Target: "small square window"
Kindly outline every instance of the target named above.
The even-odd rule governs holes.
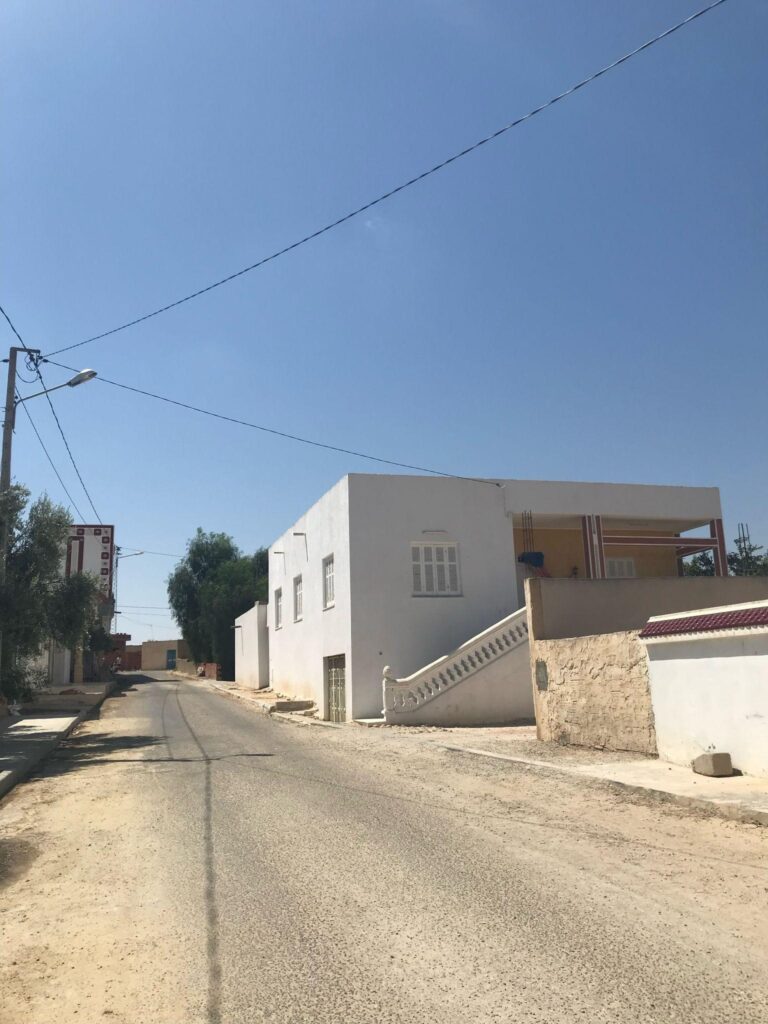
[[[335,601],[334,556],[331,555],[323,559],[323,607],[328,608],[334,605]]]
[[[275,603],[275,628],[280,629],[282,625],[282,589],[278,588],[274,593]]]
[[[300,621],[303,616],[303,587],[302,576],[296,576],[293,581],[294,621]]]

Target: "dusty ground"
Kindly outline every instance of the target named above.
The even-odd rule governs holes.
[[[160,678],[113,700],[48,765],[0,806],[0,925],[4,955],[0,968],[0,1020],[7,1024],[89,1021],[226,1022],[353,1021],[588,1021],[742,1023],[768,1020],[768,830],[625,797],[606,787],[441,750],[433,741],[459,742],[455,734],[350,728],[334,730],[274,722],[200,684]],[[494,735],[463,729],[468,745],[490,748]],[[534,757],[536,740],[521,731],[518,742]]]

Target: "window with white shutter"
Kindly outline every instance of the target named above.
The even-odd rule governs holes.
[[[294,621],[300,621],[303,616],[303,585],[302,576],[298,576],[294,578],[293,585],[294,613]]]
[[[282,589],[280,588],[274,592],[275,602],[275,628],[280,629],[282,625]]]
[[[411,544],[412,593],[416,596],[456,596],[461,594],[460,576],[458,558],[458,546],[454,544],[434,544],[415,543]]]
[[[633,578],[636,576],[634,559],[630,558],[606,558],[606,572],[608,578]]]
[[[334,555],[326,557],[323,561],[323,607],[328,608],[333,606],[335,602],[335,584]]]

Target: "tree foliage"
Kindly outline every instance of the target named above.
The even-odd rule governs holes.
[[[0,679],[5,697],[15,699],[24,671],[24,660],[39,654],[47,640],[54,639],[66,647],[76,647],[83,643],[85,635],[96,619],[98,584],[95,578],[85,574],[63,575],[63,557],[71,518],[67,510],[43,496],[28,506],[29,492],[23,487],[13,486],[0,504],[0,516],[7,516],[9,537],[5,583],[0,586],[0,627],[3,637]]]
[[[261,549],[252,556],[243,555],[229,536],[222,533],[206,532],[199,528],[194,537],[189,541],[185,558],[177,566],[168,580],[168,594],[170,607],[196,662],[214,661],[220,664],[224,679],[234,678],[234,619],[253,606],[257,600],[265,600],[268,592],[268,559],[266,549]]]
[[[734,542],[736,550],[727,553],[728,574],[732,576],[768,576],[768,556],[763,553],[763,546],[744,541],[738,537]],[[709,550],[693,556],[690,560],[684,563],[684,576],[715,576],[714,556]]]

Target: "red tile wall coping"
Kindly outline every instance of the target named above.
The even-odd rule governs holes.
[[[755,608],[703,614],[694,616],[684,616],[648,622],[639,635],[641,639],[694,633],[711,632],[760,626],[768,626],[768,607]]]

